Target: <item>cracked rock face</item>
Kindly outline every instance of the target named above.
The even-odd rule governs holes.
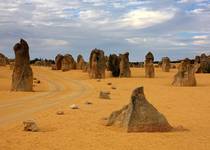
[[[18,43],[14,46],[15,58],[15,62],[12,77],[12,85],[11,90],[14,91],[32,91],[33,89],[33,74],[30,64],[29,47],[26,41],[22,39],[21,39],[19,43]]]
[[[174,77],[174,81],[173,81],[172,85],[177,86],[196,86],[196,82],[195,73],[197,69],[193,64],[192,65],[189,59],[184,59],[186,60],[183,60],[180,64],[178,68],[178,71]]]
[[[154,59],[154,57],[152,53],[150,51],[145,57],[145,77],[150,78],[154,78],[155,76],[155,71],[153,63]]]
[[[168,122],[164,115],[159,112],[153,105],[149,103],[145,97],[143,87],[139,87],[134,90],[131,96],[131,99],[129,104],[125,106],[121,109],[117,111],[114,111],[110,116],[107,121],[107,126],[116,126],[124,129],[128,132],[167,132],[172,130],[173,129],[171,125]]]
[[[106,61],[105,58],[104,53],[103,51],[98,49],[94,49],[94,51],[93,49],[90,55],[89,62],[89,74],[90,78],[94,79],[98,79],[105,78]]]

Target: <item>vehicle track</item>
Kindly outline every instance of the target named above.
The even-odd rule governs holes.
[[[0,113],[6,110],[7,112],[11,109],[11,112],[0,116],[0,125],[3,125],[19,119],[20,118],[32,115],[34,113],[48,108],[54,106],[58,104],[65,103],[77,98],[81,97],[82,95],[91,93],[92,89],[91,85],[88,84],[77,80],[65,77],[64,77],[58,72],[53,72],[53,71],[40,68],[40,70],[38,76],[41,80],[45,80],[45,82],[47,82],[49,86],[49,91],[47,92],[32,96],[29,96],[24,98],[20,98],[15,102],[8,103],[1,105],[0,106]],[[45,76],[50,73],[51,75],[49,76]],[[72,90],[71,87],[75,87]],[[68,91],[69,89],[69,93],[68,95]]]

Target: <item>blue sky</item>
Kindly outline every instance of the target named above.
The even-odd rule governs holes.
[[[118,0],[0,0],[0,51],[10,57],[14,57],[13,46],[21,38],[27,40],[30,47],[31,58],[54,58],[57,53],[71,53],[75,58],[78,54],[82,53],[87,61],[90,51],[94,48],[99,48],[104,50],[107,55],[111,53],[122,53],[128,51],[130,52],[130,60],[135,61],[143,61],[145,55],[149,50],[154,53],[156,60],[159,60],[161,57],[168,56],[172,59],[181,59],[187,57],[193,58],[194,56],[204,52],[210,54],[210,0]]]

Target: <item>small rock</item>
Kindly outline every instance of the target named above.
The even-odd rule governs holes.
[[[86,101],[85,104],[87,105],[91,105],[92,103],[93,102]]]
[[[101,91],[99,95],[99,98],[104,99],[110,99],[110,95],[111,93],[107,91]]]
[[[38,84],[42,82],[40,81],[39,79],[37,82]]]
[[[56,114],[59,115],[64,115],[64,111],[57,111]]]
[[[102,80],[98,79],[97,78],[97,82],[100,82]]]
[[[114,90],[118,88],[115,87],[110,87]]]
[[[35,122],[36,121],[30,120],[25,121],[23,123],[24,127],[24,131],[26,131],[37,132],[39,129]]]
[[[37,80],[37,78],[33,78],[33,80]]]
[[[106,84],[108,85],[112,85],[112,83],[110,82],[108,83]]]
[[[80,109],[78,108],[80,107],[75,104],[74,104],[69,107],[72,109]]]

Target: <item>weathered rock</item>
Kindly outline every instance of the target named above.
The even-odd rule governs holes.
[[[206,54],[202,54],[200,58],[200,73],[210,73],[210,56],[209,58]]]
[[[0,66],[5,66],[10,63],[9,62],[9,61],[7,57],[1,53],[0,54]]]
[[[110,95],[111,93],[107,91],[100,91],[99,98],[104,99],[110,99]]]
[[[112,83],[110,82],[108,83],[106,84],[108,85],[112,85]]]
[[[88,66],[89,66],[87,62],[85,62],[82,67],[82,71],[84,72],[88,72]]]
[[[145,69],[145,77],[150,78],[154,78],[155,76],[155,69],[153,64],[154,58],[153,54],[150,52],[145,56],[145,67],[144,65]]]
[[[79,70],[83,70],[83,68],[85,64],[85,62],[82,55],[78,55],[77,59],[77,63],[76,68]]]
[[[79,106],[75,104],[73,104],[69,107],[72,109],[79,109]]]
[[[67,71],[71,70],[76,69],[76,63],[73,57],[71,56],[73,55],[67,54],[65,55],[64,55],[61,63],[62,65],[61,70],[63,71]]]
[[[57,68],[55,64],[52,64],[51,67],[52,70],[57,70]]]
[[[36,123],[34,122],[36,121],[28,120],[23,122],[24,127],[24,131],[26,131],[37,132],[39,129]]]
[[[112,125],[120,127],[124,129],[128,132],[165,132],[170,131],[174,128],[170,125],[164,115],[159,112],[158,111],[155,107],[146,100],[144,93],[143,87],[139,87],[134,90],[131,96],[131,99],[129,104],[125,106],[121,109],[117,111],[114,111],[110,116],[107,121],[107,126],[112,126]]]
[[[86,101],[85,104],[88,105],[92,105],[93,103],[89,101]]]
[[[119,77],[120,73],[120,62],[119,57],[115,54],[111,54],[108,59],[108,71],[111,71],[112,72],[112,76],[115,77]]]
[[[62,61],[64,57],[63,55],[59,54],[55,57],[55,62],[56,70],[61,70],[62,66]]]
[[[96,78],[100,79],[101,78],[105,78],[105,73],[106,65],[104,53],[103,51],[98,49],[94,49],[94,51],[93,49],[90,55],[89,64],[89,74],[90,78],[96,79]]]
[[[196,82],[195,73],[196,70],[193,64],[192,65],[189,59],[184,59],[186,60],[183,60],[180,64],[178,68],[178,72],[177,73],[174,77],[174,81],[173,81],[172,85],[177,86],[196,86]]]
[[[124,54],[119,54],[120,68],[120,77],[131,77],[131,74],[129,62],[129,53],[127,52]]]
[[[64,111],[57,111],[56,114],[59,115],[64,115]]]
[[[112,86],[111,89],[114,89],[112,90],[118,89],[116,87]]]
[[[30,64],[29,47],[26,41],[22,39],[21,38],[20,43],[18,43],[14,46],[15,58],[15,63],[13,72],[12,77],[12,83],[11,90],[14,91],[32,91],[33,89],[33,74]]]
[[[10,70],[14,70],[15,63],[13,62],[9,64],[11,65],[9,66],[10,68]]]
[[[167,57],[163,57],[162,60],[162,65],[161,63],[162,69],[162,71],[167,72],[169,72],[171,67],[170,63],[170,59]]]

